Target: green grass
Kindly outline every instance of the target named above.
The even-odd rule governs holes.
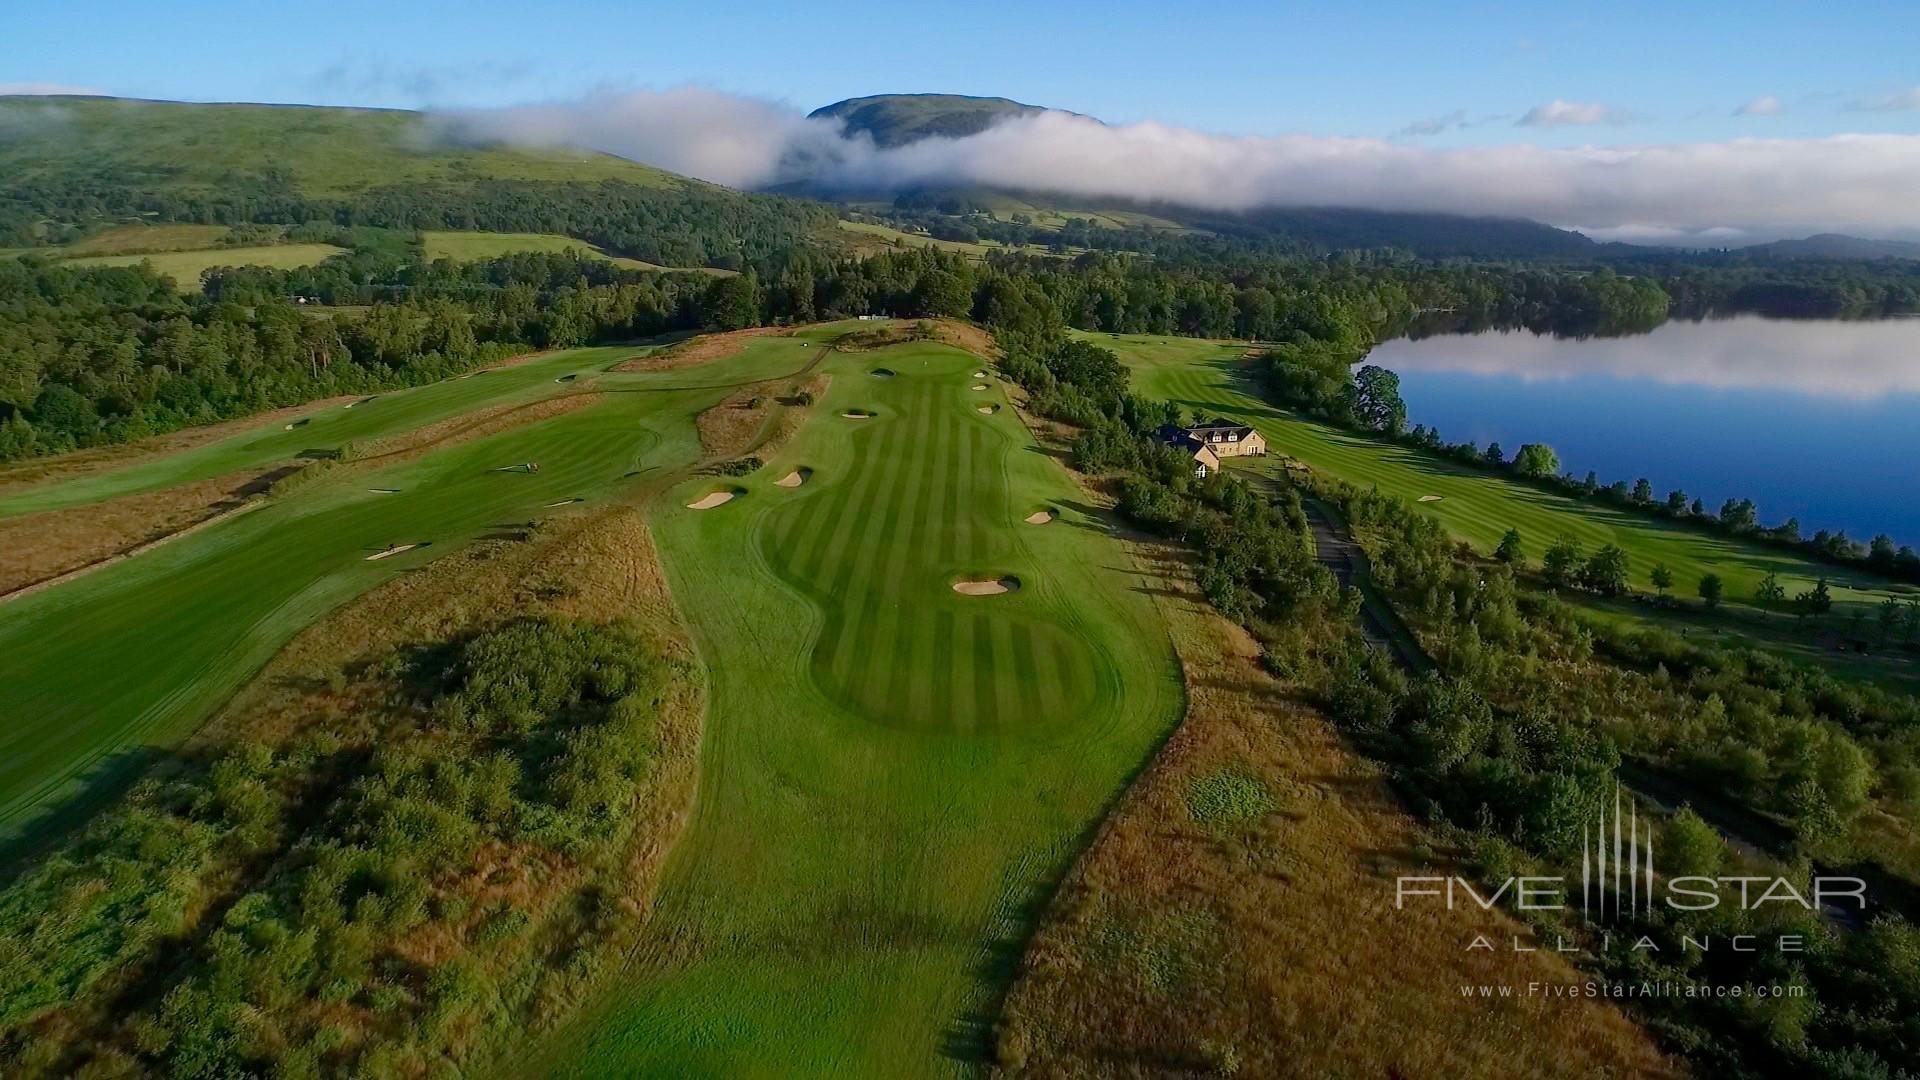
[[[1102,527],[1086,515],[1065,469],[1040,451],[1010,410],[982,416],[974,408],[1001,393],[969,391],[979,359],[939,344],[917,343],[833,358],[833,381],[816,418],[761,471],[737,481],[745,496],[706,512],[682,508],[717,485],[683,484],[653,521],[670,578],[711,677],[711,693],[695,814],[671,859],[648,939],[607,1006],[535,1051],[523,1065],[578,1075],[923,1075],[955,1072],[979,1049],[980,1025],[1028,928],[1025,906],[1074,856],[1080,839],[1180,713],[1180,680],[1158,612]],[[965,599],[949,588],[955,578],[1007,574],[1023,580],[1017,593]],[[783,490],[772,482],[800,465],[814,470],[804,487]],[[1035,527],[1020,520],[1044,504],[1063,510],[1056,522]],[[876,412],[870,421],[841,419],[852,408]],[[883,381],[866,373],[883,365],[899,374]]]
[[[402,433],[485,407],[540,399],[563,386],[554,381],[563,375],[591,373],[644,350],[625,347],[560,352],[520,366],[482,372],[410,389],[388,392],[354,403],[353,408],[337,407],[309,412],[304,421],[289,429],[285,420],[265,421],[234,436],[180,453],[140,461],[115,470],[24,489],[0,498],[0,517],[66,507],[200,480],[293,459],[309,450],[336,451],[355,443]]]
[[[555,234],[479,232],[475,231],[423,231],[421,235],[424,254],[429,261],[444,258],[459,262],[475,261],[524,252],[545,253],[584,253],[629,269],[658,271],[676,269],[635,259],[609,255],[593,245],[571,237]],[[692,268],[699,272],[725,276],[736,272],[714,268]]]
[[[213,248],[230,232],[229,226],[193,224],[129,224],[109,228],[69,244],[40,250],[52,257],[69,257],[120,255],[198,250]]]
[[[439,184],[465,186],[484,178],[591,183],[608,178],[656,188],[689,183],[667,172],[603,154],[559,149],[525,150],[465,147],[436,143],[427,121],[417,113],[388,110],[239,104],[214,105],[85,98],[3,98],[0,106],[16,124],[27,126],[35,137],[0,142],[0,175],[21,184],[70,182],[77,176],[102,177],[118,184],[185,193],[212,191],[270,169],[307,197],[350,196],[375,186]]]
[[[200,291],[202,274],[213,267],[255,266],[283,269],[312,265],[334,256],[345,253],[346,249],[328,244],[308,243],[177,251],[158,251],[136,254],[72,257],[64,260],[65,265],[74,267],[127,266],[149,263],[156,272],[172,279],[181,290],[190,293]]]
[[[729,382],[767,377],[803,366],[813,352],[798,339],[764,338],[737,356],[689,371],[599,376],[610,392],[593,405],[519,429],[457,445],[384,469],[325,476],[258,510],[52,589],[7,604],[0,616],[0,748],[0,839],[13,834],[95,781],[125,774],[117,766],[173,744],[196,727],[299,629],[372,585],[452,550],[499,525],[541,518],[559,500],[633,497],[671,480],[700,453],[693,417],[731,392]],[[558,393],[554,370],[599,368],[634,351],[628,347],[563,353],[512,373]],[[320,420],[311,431],[271,432],[204,449],[229,461],[261,454],[262,441],[283,448],[320,436]],[[171,483],[208,463],[197,450],[194,467],[167,460],[132,470],[150,481],[172,469]],[[417,419],[476,401],[432,395],[432,408],[414,410]],[[372,563],[365,556],[395,543],[431,545]],[[496,471],[528,460],[541,463],[538,474]],[[509,379],[505,371],[441,386]]]
[[[1271,455],[1291,455],[1322,474],[1414,501],[1431,494],[1441,499],[1419,504],[1453,535],[1488,553],[1509,527],[1521,530],[1529,558],[1535,563],[1561,533],[1573,535],[1589,553],[1608,543],[1619,545],[1630,556],[1632,584],[1639,591],[1652,591],[1646,575],[1662,561],[1676,574],[1675,595],[1691,597],[1698,580],[1708,572],[1721,575],[1729,603],[1748,603],[1764,574],[1774,571],[1791,596],[1823,576],[1833,584],[1836,601],[1876,603],[1887,594],[1906,595],[1911,591],[1877,578],[1759,544],[1740,541],[1620,509],[1589,503],[1314,421],[1266,403],[1256,394],[1251,369],[1239,359],[1246,345],[1174,338],[1085,334],[1086,339],[1119,352],[1141,392],[1254,425],[1268,439]],[[1235,468],[1277,469],[1278,456],[1263,459],[1230,459]]]

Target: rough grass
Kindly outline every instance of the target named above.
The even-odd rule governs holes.
[[[950,1073],[985,1054],[985,1032],[1012,952],[1026,936],[1031,905],[1179,711],[1178,684],[1159,619],[1106,530],[1079,510],[1066,472],[1038,451],[1010,411],[982,418],[967,387],[979,358],[925,342],[827,360],[833,380],[812,421],[742,485],[747,495],[711,511],[661,514],[656,523],[662,553],[712,679],[700,796],[627,985],[595,1020],[531,1051],[524,1070],[586,1075],[922,1075]],[[1017,594],[973,599],[953,595],[950,575],[960,571],[1017,572],[1026,584]],[[1066,509],[1048,530],[1018,523],[1039,502]],[[805,487],[781,489],[773,481],[802,463],[815,470]],[[837,417],[855,405],[881,414],[857,426]],[[877,362],[900,373],[890,381],[864,375]],[[683,504],[701,488],[683,484],[668,500]]]
[[[1673,1075],[1679,1071],[1625,1015],[1601,1001],[1462,998],[1461,984],[1576,983],[1578,972],[1547,953],[1465,951],[1476,932],[1505,943],[1523,928],[1500,913],[1394,908],[1395,875],[1466,873],[1449,853],[1433,851],[1373,766],[1345,748],[1325,718],[1289,698],[1258,665],[1256,644],[1210,609],[1192,583],[1182,552],[1156,543],[1140,550],[1185,669],[1186,720],[1111,816],[1061,889],[1026,954],[998,1030],[999,1059],[1009,1075],[1059,1077],[1198,1075],[1289,1076],[1518,1076]]]
[[[1241,359],[1246,344],[1134,335],[1084,334],[1085,339],[1118,352],[1141,392],[1254,425],[1269,440],[1270,457],[1233,459],[1230,467],[1273,470],[1289,455],[1322,474],[1414,501],[1425,495],[1440,495],[1440,501],[1417,504],[1456,536],[1484,552],[1492,551],[1508,528],[1519,528],[1534,564],[1561,533],[1573,535],[1588,553],[1611,542],[1629,553],[1633,587],[1650,592],[1647,573],[1662,561],[1676,574],[1676,595],[1690,596],[1700,577],[1713,572],[1724,580],[1728,604],[1745,604],[1766,572],[1775,572],[1791,596],[1823,576],[1832,583],[1838,608],[1849,602],[1873,604],[1892,591],[1904,596],[1908,590],[1855,571],[1811,560],[1790,552],[1720,536],[1616,508],[1587,503],[1412,450],[1334,428],[1267,404],[1258,396],[1252,368]]]

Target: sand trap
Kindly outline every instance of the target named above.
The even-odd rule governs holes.
[[[989,385],[982,383],[984,384],[977,384],[971,387],[972,390],[977,391],[984,391],[990,389]]]
[[[870,373],[873,377],[887,379],[894,377],[896,373],[890,369],[882,368],[875,368]]]
[[[546,507],[550,508],[570,505],[586,501],[581,497],[572,497],[545,504]]]
[[[1038,525],[1050,523],[1057,518],[1058,512],[1050,507],[1028,515],[1024,520],[1027,524]]]
[[[1418,497],[1417,501],[1423,503],[1442,501],[1442,496],[1428,494]]]
[[[1010,576],[992,580],[968,581],[955,582],[952,587],[955,592],[967,596],[985,596],[1006,594],[1017,591],[1020,587],[1020,579]]]
[[[688,504],[688,508],[698,510],[708,510],[724,504],[736,498],[736,493],[732,491],[715,491],[696,501]]]
[[[983,370],[973,372],[973,377],[983,379],[987,377],[987,372]]]
[[[863,410],[850,410],[842,413],[843,418],[854,420],[862,420],[873,418],[876,414]]]
[[[400,489],[386,488],[369,488],[368,491],[372,493],[387,494],[396,494],[400,493]]]
[[[794,470],[775,482],[776,486],[787,488],[795,488],[800,486],[810,479],[813,471],[809,468],[802,467]]]
[[[357,406],[367,404],[377,399],[377,395],[347,403],[343,408],[348,409],[352,409]]]
[[[975,410],[982,414],[990,415],[998,412],[1001,407],[997,404],[993,404],[979,407]]]
[[[412,550],[424,545],[417,543],[390,547],[380,552],[367,556],[365,561],[376,561]]]
[[[306,425],[310,422],[310,418],[303,418],[285,425],[285,430],[292,430]]]
[[[565,383],[573,381],[578,378],[578,373],[571,373],[566,375],[556,378],[555,383]]]

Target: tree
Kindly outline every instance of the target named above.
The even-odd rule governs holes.
[[[1656,563],[1650,572],[1650,581],[1663,599],[1667,592],[1674,584],[1674,576],[1671,570],[1663,563]]]
[[[1755,600],[1763,610],[1769,610],[1785,601],[1786,593],[1775,572],[1769,571],[1756,589]]]
[[[1528,443],[1521,446],[1514,459],[1513,468],[1521,475],[1537,479],[1549,479],[1557,475],[1560,469],[1560,463],[1556,453],[1549,445],[1542,443]]]
[[[1565,586],[1573,584],[1579,569],[1582,554],[1579,543],[1569,535],[1562,534],[1546,552],[1543,558],[1543,568],[1550,583],[1556,586]]]
[[[1653,500],[1653,489],[1649,479],[1643,477],[1637,480],[1632,490],[1631,498],[1634,503],[1641,505],[1650,504]]]
[[[1682,490],[1676,489],[1668,493],[1666,501],[1666,508],[1669,513],[1675,516],[1682,516],[1687,512],[1688,504],[1688,495]]]
[[[699,301],[699,314],[702,324],[712,329],[733,330],[755,325],[759,318],[759,306],[758,287],[751,275],[742,274],[715,278],[707,287]]]
[[[1494,557],[1501,562],[1517,565],[1525,564],[1521,535],[1517,528],[1509,528],[1505,533],[1494,553]]]
[[[1903,609],[1899,601],[1892,596],[1888,596],[1878,605],[1877,612],[1883,643],[1889,641],[1900,623]]]
[[[1710,573],[1705,575],[1700,579],[1697,589],[1698,595],[1709,609],[1717,608],[1723,599],[1724,587],[1722,580],[1718,575]]]
[[[1618,595],[1628,589],[1629,559],[1624,550],[1616,545],[1608,544],[1595,552],[1588,560],[1581,573],[1582,581],[1587,587],[1605,595]]]
[[[1823,615],[1830,611],[1832,606],[1832,599],[1828,583],[1825,578],[1820,578],[1813,589],[1798,594],[1795,598],[1795,604],[1801,615]]]
[[[1365,365],[1354,375],[1352,411],[1357,422],[1370,429],[1396,435],[1404,429],[1407,413],[1406,407],[1399,391],[1399,376],[1391,370],[1373,365]]]
[[[1485,462],[1490,465],[1499,465],[1504,463],[1504,454],[1499,442],[1492,442],[1487,447],[1483,455]]]

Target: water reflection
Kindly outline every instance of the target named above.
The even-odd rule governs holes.
[[[1646,334],[1627,337],[1568,339],[1524,331],[1495,331],[1383,342],[1367,360],[1399,372],[1442,372],[1513,376],[1529,381],[1605,376],[1720,389],[1756,389],[1865,400],[1901,393],[1920,393],[1920,318],[1855,321],[1801,321],[1742,316],[1696,322],[1670,321]]]

